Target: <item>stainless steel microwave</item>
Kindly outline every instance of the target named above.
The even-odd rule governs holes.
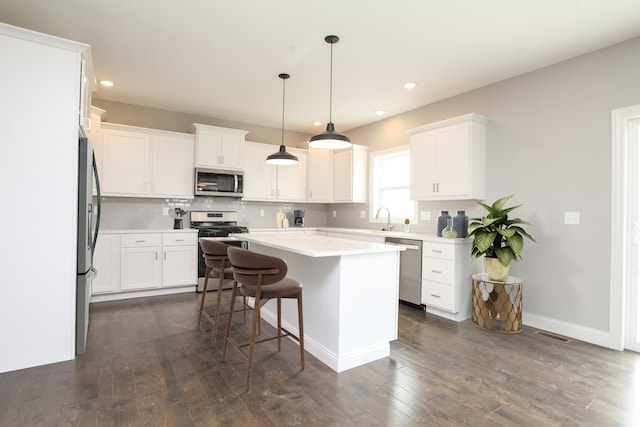
[[[197,168],[195,171],[195,196],[214,196],[243,197],[243,174],[239,171],[230,171]]]

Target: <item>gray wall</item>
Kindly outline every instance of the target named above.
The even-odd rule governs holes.
[[[524,279],[524,309],[528,317],[602,331],[609,330],[609,279],[611,186],[611,109],[640,104],[640,38],[630,41],[436,103],[347,132],[354,143],[369,146],[371,151],[409,143],[406,129],[472,112],[482,114],[490,119],[487,136],[487,202],[514,193],[513,204],[525,203],[514,214],[535,224],[531,231],[538,243],[526,242],[522,262],[512,264],[510,273]],[[214,119],[96,100],[93,104],[108,111],[107,121],[186,132],[193,121],[250,130],[247,140],[278,144],[280,140],[279,130],[236,123],[221,122]],[[360,210],[369,211],[366,204],[306,205],[311,212],[313,225],[377,228],[366,219],[360,219]],[[472,201],[420,203],[420,210],[432,212],[433,220],[412,225],[414,231],[435,232],[435,218],[440,210],[468,210],[471,216],[483,213]],[[241,205],[242,220],[254,226],[268,226],[279,205],[249,202]],[[152,201],[137,202],[118,199],[108,207],[116,223],[121,223],[129,207],[159,211]],[[581,225],[564,225],[564,211],[580,211]],[[268,213],[264,218],[255,217],[261,206],[266,206]],[[306,136],[298,134],[286,139],[304,141]]]
[[[487,201],[492,202],[500,197],[514,193],[513,204],[525,203],[514,214],[535,224],[531,231],[538,243],[525,245],[522,262],[512,264],[511,274],[524,278],[524,309],[528,314],[605,331],[609,329],[609,279],[611,186],[611,109],[640,104],[640,38],[630,41],[414,110],[349,132],[351,139],[356,143],[370,146],[372,150],[409,143],[405,129],[472,112],[482,114],[490,119],[487,134]],[[564,225],[564,211],[580,211],[581,225]],[[437,211],[442,207],[432,203],[420,202],[420,210]],[[337,218],[350,215],[348,206],[345,212],[338,212]],[[329,225],[338,225],[336,221],[329,220]]]

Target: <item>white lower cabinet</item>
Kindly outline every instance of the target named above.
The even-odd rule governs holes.
[[[130,234],[121,236],[121,290],[131,290],[157,288],[162,285],[162,277],[161,238],[161,234]]]
[[[92,281],[92,294],[117,292],[120,288],[120,235],[116,234],[100,234],[98,237],[93,260],[97,273],[95,277]]]
[[[141,233],[103,234],[99,236],[93,263],[98,271],[98,276],[93,280],[92,299],[98,301],[171,293],[181,287],[197,285],[197,252],[198,243],[197,232],[171,232],[169,233]]]
[[[197,282],[197,257],[198,253],[197,246],[197,235],[193,234],[186,235],[175,233],[167,233],[162,235],[163,255],[163,286],[167,286],[188,285]]]
[[[422,302],[426,307],[427,311],[457,321],[461,321],[469,318],[471,314],[471,276],[473,272],[473,263],[470,257],[470,241],[464,241],[452,240],[448,242],[443,239],[438,242],[424,241],[423,248],[422,281]]]

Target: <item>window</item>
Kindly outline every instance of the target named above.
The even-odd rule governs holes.
[[[370,160],[371,181],[370,213],[369,217],[371,222],[381,222],[387,219],[385,214],[378,219],[374,219],[379,207],[388,207],[393,222],[403,222],[405,218],[409,218],[414,224],[416,216],[416,203],[410,199],[410,153],[408,145],[371,153]]]

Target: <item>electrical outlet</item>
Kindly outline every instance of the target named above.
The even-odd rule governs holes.
[[[361,212],[360,210],[360,218],[366,218],[366,211],[362,210]]]
[[[336,210],[334,210],[332,211],[332,215],[334,218],[338,215],[337,214]]]
[[[164,216],[168,216],[168,214],[169,208],[165,207],[163,207],[162,210],[162,215]]]
[[[429,211],[421,211],[420,214],[420,218],[421,220],[430,221],[431,219],[431,212]]]
[[[565,224],[576,225],[580,224],[580,212],[565,212],[564,214],[565,220]]]
[[[260,216],[263,217],[264,217],[265,214],[264,209],[260,209]]]

